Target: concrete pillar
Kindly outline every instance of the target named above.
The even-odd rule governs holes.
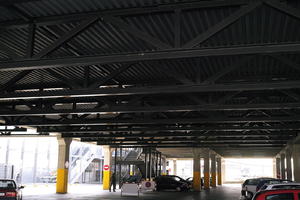
[[[167,160],[168,159],[164,158],[162,160],[162,175],[167,175]]]
[[[291,158],[292,160],[291,155],[292,157],[291,153],[291,150],[288,148],[286,151],[286,179],[291,180],[292,180],[292,165]]]
[[[276,178],[281,178],[281,161],[280,157],[276,157]]]
[[[194,149],[193,154],[194,154],[193,157],[194,155],[193,162],[193,189],[196,191],[201,191],[201,172],[200,157],[200,153],[199,149]]]
[[[58,143],[59,147],[58,152],[58,159],[57,176],[56,189],[56,193],[64,194],[68,192],[68,179],[69,159],[69,155],[70,147],[72,140],[71,138],[58,138]]]
[[[285,154],[283,153],[281,153],[280,158],[281,173],[281,179],[286,179],[286,175],[285,170],[286,170],[285,165]]]
[[[210,186],[215,187],[216,187],[217,183],[216,178],[216,154],[212,153],[211,156],[211,177],[212,181],[211,183],[212,185]]]
[[[177,173],[177,162],[174,158],[173,163],[173,175],[176,175]]]
[[[205,189],[209,189],[210,187],[210,153],[209,149],[205,149],[203,153],[204,155],[204,187]]]
[[[222,183],[226,181],[225,176],[226,172],[226,168],[225,165],[226,167],[225,163],[225,159],[221,159],[221,169],[222,173],[221,178],[222,176]]]
[[[111,173],[112,159],[112,148],[111,150],[110,146],[103,146],[104,156],[103,174],[103,190],[109,190],[110,186]]]
[[[296,182],[300,182],[300,144],[294,144],[293,146],[293,150],[292,154],[293,160],[294,178],[295,183]]]
[[[217,179],[218,185],[222,185],[222,159],[223,158],[219,157],[217,159]]]

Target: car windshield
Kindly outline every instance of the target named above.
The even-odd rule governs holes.
[[[16,186],[14,182],[15,181],[9,180],[0,180],[0,188],[16,188]]]

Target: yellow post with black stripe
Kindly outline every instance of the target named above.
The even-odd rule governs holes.
[[[217,173],[218,185],[222,185],[222,161],[221,157],[218,157],[217,160]]]
[[[111,178],[111,169],[112,155],[112,151],[110,147],[108,146],[103,146],[104,156],[103,174],[103,190],[109,190],[110,186]]]
[[[201,191],[201,172],[200,157],[200,153],[199,149],[194,149],[193,154],[194,154],[193,163],[193,187],[194,191]]]
[[[58,163],[57,174],[56,189],[56,193],[60,194],[64,194],[68,192],[68,178],[69,158],[69,153],[70,147],[72,140],[71,138],[63,138],[59,137],[58,140],[59,149],[58,152]]]
[[[210,187],[210,153],[209,149],[205,149],[204,152],[204,187],[205,189],[209,189]]]
[[[212,187],[216,187],[217,184],[216,179],[216,154],[212,153],[211,156],[211,185]]]

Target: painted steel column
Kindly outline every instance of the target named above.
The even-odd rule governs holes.
[[[211,156],[211,177],[212,181],[211,183],[212,185],[210,186],[215,187],[216,187],[217,183],[216,178],[216,154],[212,153]]]
[[[201,172],[200,157],[200,153],[199,149],[193,149],[193,157],[194,155],[193,160],[193,189],[196,191],[201,191]]]
[[[281,161],[280,157],[276,157],[276,178],[281,178]]]
[[[210,187],[210,153],[209,149],[205,149],[204,152],[204,187],[205,189],[209,189]]]
[[[174,158],[173,163],[173,175],[176,175],[177,173],[177,162]]]
[[[59,147],[58,154],[58,159],[57,176],[56,189],[56,193],[63,194],[67,193],[68,191],[68,175],[69,161],[69,157],[70,147],[72,140],[72,138],[64,138],[58,137],[58,143]]]
[[[285,170],[286,172],[285,165],[285,154],[283,153],[282,152],[280,156],[281,162],[280,160],[281,170],[281,179],[286,179],[286,175]]]
[[[217,175],[218,185],[222,185],[222,164],[221,161],[222,163],[222,158],[221,157],[217,157]]]
[[[291,161],[292,157],[291,159],[292,153],[291,155],[291,150],[288,148],[286,151],[286,177],[288,180],[292,180],[292,163]]]
[[[110,146],[103,146],[104,155],[104,159],[103,174],[103,190],[109,190],[110,186],[111,172],[112,156],[112,148],[111,150]]]
[[[300,144],[294,144],[293,147],[293,154],[292,152],[293,161],[294,177],[294,181],[296,182],[300,182]]]

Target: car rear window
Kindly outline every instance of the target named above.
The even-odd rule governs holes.
[[[294,196],[293,193],[283,193],[281,194],[275,194],[266,196],[265,200],[294,200]]]
[[[249,181],[248,179],[247,185],[256,185],[260,182],[259,181],[258,179],[250,179]]]
[[[9,180],[0,180],[0,188],[16,188],[16,186],[14,182],[15,181]]]

